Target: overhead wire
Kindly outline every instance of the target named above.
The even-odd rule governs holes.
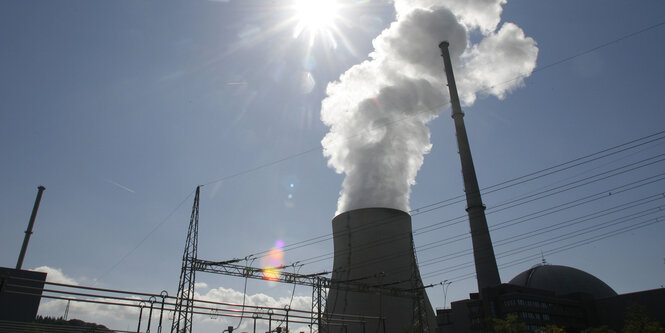
[[[532,74],[554,67],[606,47],[619,42],[636,36],[665,25],[665,20],[636,31],[624,35],[575,54],[536,68],[532,72]],[[202,185],[203,186],[234,178],[292,159],[305,155],[314,151],[318,151],[321,147],[318,145],[309,149],[258,165],[254,167],[231,174],[217,178]],[[160,227],[170,218],[170,216],[193,194],[191,193],[161,222],[154,227],[137,245],[96,279],[98,280],[111,272],[137,249]],[[506,84],[515,80],[524,78],[524,76],[519,76],[483,90],[489,91],[498,85]],[[451,103],[448,102],[436,107],[437,108],[443,107]],[[329,237],[326,235],[316,237],[317,239]],[[416,211],[414,215],[422,213]],[[499,186],[499,183],[492,186]],[[392,124],[391,122],[384,126]],[[491,187],[486,189],[488,191]]]
[[[564,245],[554,249],[544,251],[541,253],[535,254],[519,259],[514,260],[508,263],[499,264],[498,266],[502,268],[506,268],[532,261],[534,258],[538,258],[545,254],[550,255],[566,251],[575,248],[593,243],[602,240],[632,231],[647,227],[649,226],[664,221],[663,216],[659,219],[653,219],[640,224],[625,228],[621,230],[609,232],[604,235],[596,237],[592,237],[585,240],[570,244]],[[467,273],[450,279],[448,280],[453,282],[460,281],[475,277],[475,272]],[[437,273],[433,275],[429,272],[423,275],[423,279],[430,278],[431,276],[438,276],[439,272],[434,272]]]
[[[564,245],[555,249],[568,249],[598,241],[630,231],[655,224],[663,221],[665,215],[662,215],[645,221],[638,222],[616,230],[609,231],[603,234],[592,236],[583,240]],[[460,270],[466,268],[470,268],[474,267],[474,262],[471,260],[466,262],[436,270],[424,273],[422,278],[427,278],[433,276]],[[553,244],[570,239],[571,238],[560,240],[558,236],[548,239],[545,243],[541,242],[537,242],[522,246],[518,249],[525,251],[542,248],[543,245]],[[518,250],[512,249],[497,254],[496,258],[499,259],[519,254],[520,253],[512,253]],[[547,255],[552,253],[544,251]],[[501,264],[497,266],[503,267]],[[588,233],[591,231],[583,233],[582,234]],[[523,262],[518,259],[517,261]]]
[[[572,200],[566,203],[538,211],[533,213],[527,214],[515,220],[508,220],[500,223],[492,227],[491,230],[495,230],[526,221],[525,217],[530,217],[532,221],[534,216],[541,217],[584,204],[606,198],[607,192],[611,193],[618,194],[644,186],[665,179],[662,174],[649,177],[622,185],[608,190],[604,190],[592,195]],[[445,239],[423,245],[415,249],[420,252],[437,247],[431,245],[436,243],[443,244],[448,244],[468,238],[469,236],[465,234],[459,234]],[[370,264],[382,260],[391,260],[387,257],[385,258],[377,258],[370,262],[366,262],[358,263],[354,266]],[[316,260],[317,261],[332,259],[332,256]],[[662,193],[656,196],[661,197]],[[404,253],[404,255],[409,255],[409,253]],[[353,267],[345,267],[348,269]],[[510,222],[510,225],[505,225]],[[313,258],[320,258],[320,256]]]
[[[645,178],[638,181],[634,181],[623,185],[603,190],[591,195],[575,199],[559,205],[528,214],[518,218],[498,223],[492,226],[491,230],[502,229],[498,227],[512,221],[514,226],[515,219],[523,221],[527,218],[536,216],[540,217],[561,211],[563,209],[571,208],[583,204],[602,199],[608,192],[617,194],[637,187],[630,187],[635,186],[640,187],[640,183],[645,183],[641,185],[651,184],[654,178],[658,181],[663,180],[661,176],[665,175],[665,172],[661,174]],[[301,260],[301,262],[309,264],[312,259],[328,256],[323,259],[330,259],[334,255],[344,254],[335,250],[335,253],[331,253]],[[460,223],[466,221],[466,215],[443,221],[446,222],[454,221],[456,223]],[[449,241],[462,236],[460,240],[468,237],[459,234],[455,236],[446,238],[437,242]],[[504,209],[488,208],[487,215],[493,214]],[[375,242],[370,242],[362,247],[369,248],[373,246],[381,246]],[[428,243],[417,247],[420,252],[432,243]],[[505,205],[511,203],[509,202],[502,204]],[[404,237],[410,236],[405,233]],[[432,230],[428,230],[430,233]],[[341,250],[342,252],[347,250]],[[544,215],[540,213],[545,213]]]
[[[605,194],[610,193],[618,194],[627,191],[632,190],[651,183],[665,179],[665,177],[657,178],[663,174],[649,177],[606,190],[603,190],[595,194],[582,198],[574,199],[566,203],[555,206],[525,215],[516,220],[508,220],[500,223],[492,227],[491,230],[501,229],[511,225],[522,223],[530,216],[532,221],[534,216],[541,217],[584,204],[606,198]],[[445,239],[423,245],[415,249],[420,252],[431,249],[437,246],[436,243],[443,244],[448,244],[469,238],[467,234],[459,234]],[[381,260],[390,260],[394,258],[377,258],[370,262],[366,262],[358,263],[354,266],[371,264]],[[306,259],[302,262],[309,261],[308,265],[314,259],[318,261],[331,259],[332,257],[319,258],[325,255],[315,257]],[[379,246],[382,244],[369,244],[365,247]],[[344,269],[350,269],[353,267],[344,267]],[[410,252],[403,255],[412,255]],[[509,221],[510,225],[504,225]],[[660,193],[658,197],[663,196]],[[614,210],[619,212],[619,209]],[[647,161],[650,159],[644,159]],[[629,165],[635,165],[634,163]]]
[[[614,39],[573,55],[534,69],[532,73],[536,73],[541,71],[561,64],[619,42],[665,25],[665,20],[639,30]],[[258,165],[258,166],[221,177],[203,184],[202,186],[208,185],[233,178],[259,170],[309,153],[320,149],[320,145],[301,152],[283,157],[279,159]],[[178,210],[183,203],[191,196],[194,191],[192,191],[170,214],[153,228],[137,245],[114,264],[100,275],[96,280],[99,280],[111,272],[137,249]],[[328,240],[329,235],[323,235],[298,243],[309,245]],[[436,203],[427,205],[422,207],[423,209],[439,204],[448,202],[455,199],[453,198]],[[423,214],[417,209],[412,210],[413,215]],[[485,189],[489,191],[492,187],[503,185],[501,182]],[[499,84],[505,84],[523,77],[516,77],[515,79],[504,82]],[[443,103],[440,108],[446,105],[450,103]],[[494,88],[497,85],[487,88],[488,89]],[[383,126],[388,126],[393,123],[389,123]],[[655,135],[662,133],[662,132],[654,134]]]
[[[600,44],[586,50],[577,53],[571,56],[566,57],[536,68],[532,72],[532,74],[557,66],[598,50],[649,31],[665,25],[665,21],[661,21],[641,29]],[[208,185],[233,178],[265,168],[309,153],[321,149],[320,144],[309,149],[268,162],[256,166],[243,171],[241,171],[206,182],[202,186]],[[521,75],[514,78],[481,90],[478,92],[488,92],[497,86],[503,85],[521,79],[528,77]],[[402,121],[419,113],[415,113],[400,120],[390,122],[381,127],[386,127],[398,121]],[[446,102],[434,108],[443,107],[450,104],[450,102]],[[368,131],[373,129],[368,129]]]
[[[531,237],[535,234],[542,234],[544,230],[549,229],[549,231],[556,230],[578,224],[591,219],[582,219],[589,215],[575,218],[556,225],[545,227],[498,240],[493,244],[497,247],[506,245],[506,242],[517,237],[523,237],[520,239],[524,239]],[[422,247],[416,247],[418,253],[433,249],[438,246],[447,245],[471,238],[468,234],[464,233],[448,237],[445,239],[426,244]],[[459,251],[428,259],[418,263],[421,267],[450,260],[459,258],[472,253],[474,249],[468,248]],[[387,256],[376,258],[356,263],[350,266],[342,267],[343,270],[355,269],[364,266],[392,260],[397,255],[392,254],[391,256]],[[663,210],[663,205],[640,212],[641,213],[650,212],[651,214]],[[665,198],[665,194],[662,193],[654,196],[649,202],[657,200],[661,200]],[[612,214],[619,212],[641,205],[641,204],[624,207],[615,210]],[[398,255],[412,255],[411,251],[406,251]],[[596,218],[608,215],[610,214],[599,214]],[[580,220],[576,223],[568,223],[566,222]],[[394,271],[398,273],[406,269]]]
[[[491,193],[538,179],[566,170],[621,153],[631,149],[665,139],[665,130],[649,135],[618,145],[562,163],[506,181],[490,186],[481,190],[484,194]],[[286,252],[292,250],[319,243],[332,239],[332,233],[325,234],[290,244],[284,246],[282,250]],[[465,199],[455,201],[451,201],[465,196],[463,195],[441,201],[449,203],[426,211],[427,212],[449,206],[453,204],[464,202]],[[417,235],[436,225],[429,225],[414,229],[414,235]],[[417,212],[413,216],[424,213],[422,207],[430,207],[434,204],[428,204],[428,205],[412,209],[411,212]],[[269,254],[270,250],[260,251],[251,255],[262,257]],[[386,221],[371,221],[360,228],[365,228],[371,225],[379,224]],[[466,214],[453,219],[462,222],[466,219]],[[446,220],[438,223],[443,223],[450,222],[450,220]],[[485,193],[484,189],[494,189]],[[652,139],[645,142],[638,143],[647,139]],[[583,160],[594,157],[587,161]],[[612,150],[618,150],[613,153]],[[653,137],[662,135],[656,138]]]
[[[95,279],[95,285],[100,280],[111,272],[119,265],[137,250],[144,242],[166,222],[172,217],[175,213],[186,201],[190,197],[194,194],[195,190],[193,190],[183,199],[180,202],[171,212],[150,230],[136,245],[117,261],[111,266],[107,269]]]

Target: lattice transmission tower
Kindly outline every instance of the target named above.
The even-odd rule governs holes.
[[[171,332],[174,333],[192,333],[192,324],[194,305],[195,268],[197,257],[198,235],[199,203],[200,185],[196,190],[185,247],[183,255],[181,271]]]

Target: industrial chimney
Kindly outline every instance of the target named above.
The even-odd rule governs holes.
[[[452,108],[452,115],[455,125],[458,147],[461,162],[467,205],[467,209],[470,225],[478,288],[479,293],[485,288],[497,285],[501,283],[484,210],[485,206],[482,201],[471,153],[465,126],[463,119],[464,115],[461,109],[448,48],[449,43],[445,41],[439,44],[442,54]]]
[[[397,333],[410,332],[434,332],[436,324],[432,307],[426,295],[417,265],[413,244],[411,218],[409,214],[399,210],[386,208],[362,208],[343,213],[333,218],[334,258],[332,285],[328,294],[325,313],[330,314],[340,314],[370,317],[364,324],[330,325],[328,329],[330,333],[354,333],[377,332]],[[369,291],[354,291],[344,288],[344,284],[363,285],[369,287]],[[389,289],[406,291],[400,294],[391,293]]]

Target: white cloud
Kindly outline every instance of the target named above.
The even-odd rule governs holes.
[[[102,304],[78,301],[70,301],[68,319],[76,319],[101,324],[113,329],[135,330],[138,324],[139,308],[112,304]],[[228,326],[238,326],[239,319],[219,316],[215,314],[228,313],[230,312],[215,311],[215,309],[225,309],[242,310],[238,307],[201,303],[197,305],[211,308],[200,312],[205,312],[209,315],[195,315],[194,319],[197,332],[219,332]],[[311,307],[311,298],[306,296],[284,297],[277,298],[261,293],[246,296],[244,304],[282,309],[286,305],[291,304],[291,308],[309,311]],[[218,287],[210,289],[202,293],[196,291],[195,298],[209,301],[236,304],[243,304],[243,293],[229,288]],[[86,299],[103,302],[126,304],[138,304],[142,299],[146,305],[142,314],[142,331],[147,328],[149,309],[149,304],[146,297],[118,294],[112,294],[115,296],[124,297],[132,300],[120,300],[102,297],[91,297]],[[40,303],[39,314],[43,316],[62,317],[69,302],[65,300],[51,299],[44,297]],[[76,285],[80,285],[77,280],[64,274],[61,269],[43,266],[34,270],[48,273],[46,281]],[[160,301],[159,297],[154,305],[151,323],[151,329],[156,330],[159,321],[160,311]],[[172,316],[170,312],[164,312],[162,319],[163,330],[170,330]],[[253,321],[249,319],[244,319],[239,329],[248,332],[253,328]],[[69,289],[62,287],[52,287],[54,289],[102,295],[102,293],[89,290]],[[84,299],[84,297],[50,292],[48,295],[78,299]],[[290,329],[300,331],[308,331],[308,327],[293,323]],[[210,287],[204,282],[196,282],[196,290],[202,291]],[[258,320],[257,329],[266,330],[268,326],[267,321]],[[284,317],[276,315],[272,324],[275,328]],[[276,309],[275,314],[283,314]],[[245,309],[250,312],[250,307]]]
[[[328,159],[328,165],[338,173],[345,173],[336,214],[355,209],[370,207],[386,207],[408,211],[410,190],[418,171],[431,147],[429,130],[426,125],[449,101],[438,44],[448,40],[461,98],[467,105],[474,102],[478,94],[491,94],[503,99],[508,92],[523,84],[523,79],[531,74],[535,66],[538,50],[535,42],[513,23],[506,23],[496,32],[505,0],[395,0],[397,19],[373,41],[375,50],[370,55],[370,59],[354,66],[340,76],[339,80],[328,85],[327,96],[322,102],[321,119],[330,129],[322,141],[323,153]],[[478,29],[484,36],[478,44],[472,44],[468,38],[470,29]]]
[[[444,7],[451,10],[462,24],[469,29],[480,29],[481,32],[487,33],[495,30],[499,22],[502,11],[502,6],[508,0],[395,0],[395,7],[399,16],[404,15],[416,8],[423,8]]]
[[[256,306],[269,307],[281,309],[290,304],[290,309],[297,309],[307,311],[311,311],[311,297],[307,296],[300,296],[275,298],[262,293],[247,295],[245,299],[245,305],[250,306]],[[231,308],[237,310],[242,309],[228,306],[209,304],[210,305],[201,304],[214,309],[207,310],[210,314],[206,316],[202,315],[194,316],[203,325],[224,328],[228,326],[238,326],[235,330],[246,331],[252,331],[254,322],[250,319],[244,319],[239,327],[240,319],[217,316],[215,314],[228,313],[220,310]],[[220,287],[212,289],[203,294],[196,293],[196,298],[209,301],[229,303],[241,305],[243,302],[243,293],[232,289]],[[272,325],[274,329],[284,318],[284,311],[275,310]],[[257,320],[257,331],[266,331],[269,323],[265,320]],[[309,329],[302,325],[293,323],[290,327],[291,330],[302,331],[308,331]],[[267,310],[259,310],[266,318]],[[246,311],[254,311],[254,308],[246,307]],[[291,316],[295,313],[291,311]]]
[[[76,280],[63,274],[62,270],[58,268],[54,268],[47,266],[41,266],[34,269],[36,271],[48,273],[47,274],[46,282],[50,282],[75,285],[80,284]]]

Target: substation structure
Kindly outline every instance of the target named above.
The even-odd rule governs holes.
[[[269,268],[265,269],[236,264],[249,258],[220,261],[213,261],[197,259],[198,235],[199,204],[200,185],[196,190],[183,257],[179,284],[173,316],[171,333],[191,333],[194,310],[194,288],[196,277],[196,272],[202,272],[225,275],[262,280],[266,280],[266,276],[270,276],[271,281],[312,287],[312,299],[310,317],[310,323],[312,330],[317,327],[316,332],[327,332],[328,327],[334,326],[345,327],[352,326],[361,328],[364,333],[367,322],[379,323],[374,326],[382,326],[385,333],[385,318],[379,317],[329,313],[324,310],[329,289],[359,293],[367,293],[385,296],[411,298],[416,304],[420,304],[418,311],[424,313],[423,305],[425,297],[425,289],[435,285],[429,285],[409,289],[393,288],[389,286],[364,284],[359,282],[355,279],[347,281],[334,280],[324,276],[332,272],[322,272],[311,274],[304,274],[290,273],[283,270],[294,265]],[[434,330],[426,327],[423,320],[417,324],[423,332]],[[288,333],[288,314],[290,310],[287,305],[286,310],[286,329]],[[272,312],[267,314],[272,317]],[[272,328],[268,329],[273,332]]]

